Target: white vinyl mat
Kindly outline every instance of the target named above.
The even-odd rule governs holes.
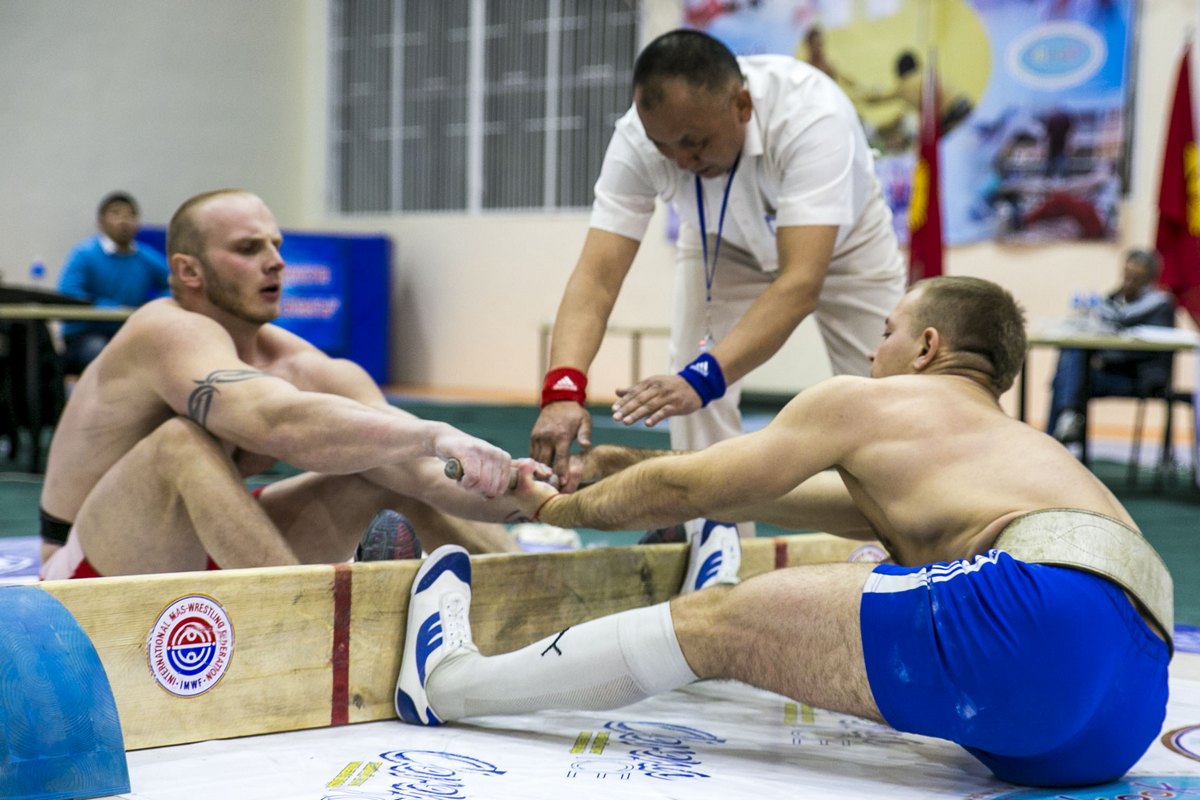
[[[491,717],[423,729],[388,721],[138,751],[128,754],[132,792],[121,797],[131,800],[461,800],[472,798],[570,799],[683,798],[690,800],[768,800],[772,798],[889,798],[895,800],[1049,798],[1056,800],[1131,800],[1200,796],[1200,656],[1193,652],[1178,652],[1172,664],[1168,717],[1161,737],[1122,782],[1083,790],[1028,790],[999,782],[960,748],[942,741],[895,732],[883,726],[797,704],[773,694],[732,683],[703,683],[609,712],[547,712],[517,717]]]

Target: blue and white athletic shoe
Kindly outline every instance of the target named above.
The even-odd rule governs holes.
[[[471,597],[471,568],[467,552],[457,545],[443,545],[430,554],[414,578],[409,604],[405,644],[395,695],[395,705],[398,716],[407,723],[431,726],[443,723],[429,706],[425,689],[428,676],[449,655],[465,647],[477,652],[471,636],[469,617]]]
[[[704,519],[701,531],[692,537],[688,569],[681,593],[694,591],[717,584],[735,584],[739,582],[738,573],[740,568],[741,552],[738,530],[735,524]]]

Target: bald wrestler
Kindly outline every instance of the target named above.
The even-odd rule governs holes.
[[[366,372],[350,361],[333,359],[276,324],[285,272],[279,227],[263,199],[242,190],[221,190],[192,197],[172,216],[167,241],[172,297],[152,301],[132,315],[76,384],[52,440],[41,502],[44,541],[43,578],[57,578],[345,561],[353,555],[361,533],[380,508],[392,508],[411,519],[427,550],[452,541],[475,553],[517,549],[499,521],[518,513],[510,499],[496,499],[506,488],[513,462],[506,452],[443,423],[424,421],[391,406]],[[244,488],[243,479],[265,470],[280,460],[306,472],[267,485],[256,499]],[[466,475],[458,485],[442,478],[442,458],[462,458]]]
[[[1138,760],[1158,734],[1165,715],[1173,613],[1171,576],[1115,497],[1052,438],[1004,414],[997,400],[1020,368],[1025,346],[1022,311],[1006,291],[978,278],[944,277],[918,283],[889,315],[882,341],[872,357],[872,378],[835,377],[799,394],[765,429],[689,454],[651,457],[574,494],[558,494],[523,467],[517,496],[527,512],[555,525],[626,529],[660,526],[688,518],[749,519],[880,540],[891,554],[890,564],[818,564],[776,571],[735,584],[739,547],[732,526],[713,525],[693,541],[686,592],[670,602],[586,622],[520,651],[484,658],[471,642],[469,560],[459,548],[442,548],[427,559],[413,585],[405,649],[397,690],[397,712],[409,723],[433,724],[467,717],[551,708],[613,708],[702,679],[735,679],[810,704],[958,743],[1003,780],[1027,785],[1070,786],[1114,780]]]

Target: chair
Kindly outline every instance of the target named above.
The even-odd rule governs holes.
[[[10,441],[9,459],[18,460],[22,432],[27,434],[30,445],[29,472],[41,472],[41,439],[46,428],[54,426],[65,405],[65,392],[60,358],[56,350],[47,324],[42,320],[12,321],[0,321],[0,338],[5,345],[0,364],[3,374],[0,384],[0,437]]]
[[[1136,400],[1134,427],[1127,471],[1127,483],[1133,487],[1137,482],[1146,404],[1149,400],[1164,400],[1167,404],[1168,419],[1164,445],[1170,440],[1170,410],[1174,401],[1173,378],[1173,353],[1142,353],[1102,351],[1106,357],[1104,364],[1105,380],[1097,381],[1097,367],[1091,364],[1085,376],[1085,404],[1109,398]],[[1164,449],[1160,456],[1158,471],[1159,478],[1168,460],[1173,457],[1173,450]]]
[[[1173,412],[1176,404],[1181,404],[1193,410],[1188,418],[1191,422],[1193,449],[1190,457],[1192,482],[1195,483],[1197,475],[1196,455],[1197,451],[1197,435],[1194,408],[1194,393],[1189,390],[1180,390],[1172,388],[1164,391],[1160,397],[1165,403],[1165,417],[1163,439],[1161,445],[1158,463],[1155,470],[1154,487],[1161,486],[1163,476],[1176,464],[1173,436]],[[1139,398],[1137,404],[1130,462],[1131,468],[1129,479],[1131,484],[1136,483],[1137,470],[1146,402],[1149,398]]]
[[[1193,392],[1176,389],[1173,382],[1174,353],[1158,354],[1144,362],[1136,368],[1135,390],[1131,395],[1136,401],[1135,416],[1127,480],[1131,486],[1136,484],[1139,466],[1146,405],[1149,400],[1163,400],[1165,418],[1158,462],[1155,468],[1154,487],[1161,486],[1163,477],[1176,463],[1173,436],[1173,412],[1176,405],[1181,404],[1191,408],[1194,404]],[[1192,414],[1192,441],[1196,440],[1195,419]],[[1193,479],[1196,471],[1195,457],[1193,452],[1192,461]]]

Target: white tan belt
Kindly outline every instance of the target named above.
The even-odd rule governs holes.
[[[993,546],[1023,561],[1077,568],[1107,578],[1134,597],[1159,626],[1173,649],[1173,582],[1165,563],[1141,534],[1112,518],[1092,512],[1075,509],[1047,509],[1028,513],[1016,518],[1005,527]]]

